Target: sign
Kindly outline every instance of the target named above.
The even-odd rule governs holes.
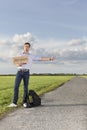
[[[20,56],[16,57],[13,57],[13,63],[16,65],[22,64],[26,64],[28,61],[28,56]]]

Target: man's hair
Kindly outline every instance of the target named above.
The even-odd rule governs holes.
[[[31,44],[29,42],[25,42],[27,43],[24,43],[24,45],[29,45],[30,48]]]

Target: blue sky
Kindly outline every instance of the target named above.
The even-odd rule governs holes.
[[[85,0],[33,0],[14,0],[16,1],[8,0],[0,0],[0,72],[1,74],[8,73],[16,73],[16,67],[12,64],[11,57],[16,55],[17,52],[22,49],[24,42],[29,41],[32,45],[31,52],[37,55],[44,56],[49,56],[53,55],[56,59],[52,62],[38,63],[34,63],[31,72],[34,73],[34,72],[39,73],[47,72],[56,73],[87,73],[87,19],[87,1]]]

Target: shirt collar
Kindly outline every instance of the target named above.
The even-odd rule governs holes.
[[[29,53],[23,52],[23,54],[25,54],[29,55],[31,53],[27,52]]]

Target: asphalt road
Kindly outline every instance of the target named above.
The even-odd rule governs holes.
[[[55,90],[44,95],[42,99],[42,106],[34,108],[20,108],[13,112],[8,114],[6,117],[1,120],[0,121],[0,130],[87,130],[87,79],[79,77],[76,77],[74,78],[59,88]]]

